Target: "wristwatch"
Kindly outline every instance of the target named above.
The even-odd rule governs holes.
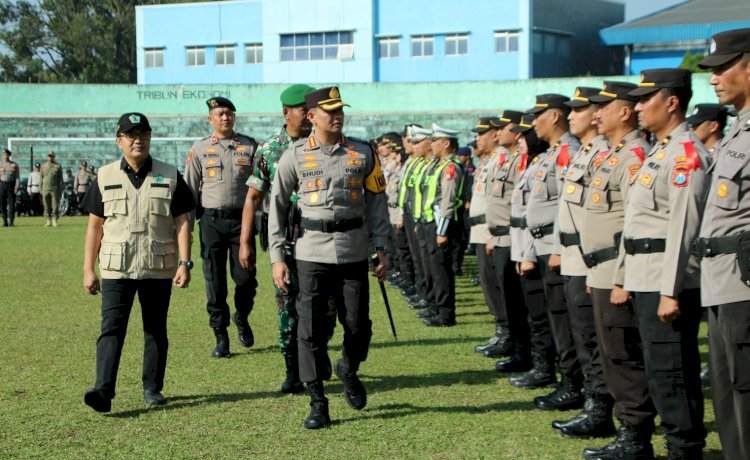
[[[180,260],[179,265],[187,267],[188,270],[190,270],[193,268],[194,264],[192,260]]]

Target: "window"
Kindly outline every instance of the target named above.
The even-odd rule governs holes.
[[[558,48],[558,52],[561,56],[565,57],[569,57],[571,53],[571,45],[569,37],[559,37]]]
[[[148,68],[159,68],[164,67],[164,51],[163,47],[158,49],[144,49],[145,67]]]
[[[257,64],[263,62],[263,51],[262,44],[247,44],[245,47],[245,62],[248,64]]]
[[[293,34],[283,34],[280,38],[280,61],[298,61],[332,59],[349,59],[353,58],[353,33],[350,31],[342,31],[340,32],[328,32]]]
[[[519,43],[519,33],[511,31],[499,31],[495,33],[495,53],[509,53],[518,51]]]
[[[446,34],[445,55],[463,55],[468,54],[468,34]]]
[[[412,43],[412,57],[423,57],[432,56],[434,53],[434,36],[430,35],[417,35],[412,37],[411,41]]]
[[[229,45],[227,46],[217,46],[215,53],[215,61],[216,65],[231,65],[235,63],[235,50],[234,46]]]
[[[400,41],[399,37],[385,37],[379,39],[379,58],[395,58],[399,57],[399,49]]]
[[[187,47],[187,66],[201,66],[205,65],[205,47]]]

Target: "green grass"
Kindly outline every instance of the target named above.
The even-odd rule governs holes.
[[[193,271],[194,279],[189,289],[173,291],[169,322],[170,351],[164,393],[171,401],[163,408],[146,410],[141,389],[142,338],[140,308],[135,305],[119,374],[117,393],[110,415],[97,414],[83,404],[82,393],[94,382],[95,343],[99,332],[100,298],[85,294],[80,284],[85,218],[62,218],[59,228],[44,228],[41,218],[18,218],[15,229],[0,228],[0,454],[0,458],[243,458],[433,458],[576,459],[584,447],[602,445],[604,440],[575,441],[563,438],[549,427],[552,420],[571,417],[575,412],[553,413],[536,410],[530,400],[548,390],[517,390],[494,372],[494,361],[475,354],[472,348],[491,334],[493,327],[479,288],[468,285],[467,276],[458,279],[458,327],[443,329],[425,328],[392,287],[388,291],[400,338],[394,342],[377,285],[371,287],[374,333],[369,358],[360,373],[369,393],[368,406],[361,412],[350,409],[344,399],[340,382],[334,377],[326,386],[334,426],[320,431],[305,430],[301,424],[309,409],[307,395],[282,396],[278,391],[285,370],[276,344],[277,326],[267,255],[259,255],[259,289],[251,319],[257,342],[249,351],[238,347],[235,328],[231,328],[233,358],[218,361],[209,356],[215,342],[208,326],[200,262]],[[721,458],[711,405],[706,399],[706,423],[710,432],[706,458]],[[341,330],[339,326],[329,348],[333,360],[340,354]],[[660,434],[652,441],[658,454],[665,455]],[[467,258],[465,272],[476,271],[473,258]],[[705,336],[701,341],[705,358]]]

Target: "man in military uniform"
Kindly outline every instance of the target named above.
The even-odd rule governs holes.
[[[713,159],[716,159],[714,151],[724,134],[724,130],[726,126],[728,111],[726,106],[722,104],[696,104],[693,112],[686,120],[690,128],[694,133],[697,138],[711,154]]]
[[[20,183],[20,176],[18,164],[11,160],[11,151],[7,149],[2,149],[2,160],[0,163],[0,206],[2,209],[3,227],[14,227],[16,192]]]
[[[258,226],[256,220],[257,212],[262,209],[260,227],[261,238],[267,238],[267,223],[270,198],[269,192],[282,155],[291,144],[308,136],[312,127],[306,116],[305,96],[316,89],[310,86],[300,84],[290,86],[281,93],[282,112],[286,123],[278,133],[260,144],[254,159],[254,172],[247,181],[248,189],[243,209],[239,256],[241,266],[247,270],[254,270],[256,261],[253,240],[253,230]],[[287,238],[284,249],[285,259],[290,272],[290,283],[287,292],[275,287],[275,296],[278,309],[279,327],[279,341],[286,368],[286,378],[281,387],[281,393],[298,393],[304,390],[299,375],[297,341],[297,332],[298,316],[295,304],[298,291],[297,276],[294,264],[294,250],[293,222],[287,222],[286,234]]]
[[[605,81],[603,90],[588,99],[600,105],[596,113],[597,132],[606,137],[610,146],[609,150],[598,154],[589,164],[586,173],[590,178],[588,191],[584,198],[585,211],[580,230],[583,259],[588,269],[586,282],[591,291],[597,340],[607,390],[614,400],[614,412],[621,425],[616,442],[627,443],[633,427],[652,424],[656,413],[649,394],[637,321],[632,304],[626,297],[622,303],[616,305],[609,301],[613,291],[613,278],[622,286],[624,273],[621,269],[615,274],[615,260],[618,254],[630,184],[635,178],[650,147],[638,134],[638,119],[634,109],[637,98],[628,94],[637,86],[628,82]],[[575,436],[581,431],[575,422],[560,423],[553,427],[564,434]],[[596,421],[598,414],[585,415],[580,419],[583,425]],[[597,452],[601,449],[587,449],[586,452]]]
[[[222,97],[214,97],[206,101],[209,110],[208,120],[214,129],[212,135],[196,142],[189,151],[186,169],[186,181],[193,193],[198,208],[196,217],[200,217],[200,243],[204,277],[206,282],[207,308],[209,315],[209,324],[216,338],[216,346],[212,354],[215,358],[230,357],[229,338],[227,331],[230,319],[230,310],[227,302],[228,288],[226,268],[228,254],[231,276],[235,283],[234,301],[236,310],[232,318],[238,330],[239,341],[245,348],[254,345],[254,336],[247,318],[252,309],[257,285],[255,267],[248,270],[242,269],[239,256],[243,201],[247,192],[246,182],[251,173],[256,145],[255,140],[234,131],[235,107],[230,100]]]
[[[162,393],[168,352],[167,317],[172,287],[186,288],[190,282],[191,255],[189,213],[195,206],[191,192],[175,167],[150,157],[151,126],[143,114],[130,112],[121,115],[116,128],[116,144],[122,152],[122,159],[101,168],[99,178],[93,182],[83,206],[90,215],[85,239],[83,287],[90,294],[102,293],[101,319],[101,334],[97,340],[96,363],[96,385],[84,393],[84,402],[98,412],[109,412],[115,393],[117,374],[131,309],[137,293],[141,305],[144,335],[144,357],[142,377],[145,402],[149,406],[167,403]],[[94,268],[98,256],[99,261],[100,281]]]
[[[90,183],[91,183],[92,177],[87,168],[88,166],[86,161],[82,161],[80,167],[75,176],[73,187],[75,193],[77,197],[77,202],[80,206],[83,200],[83,198],[88,191]]]
[[[635,313],[638,321],[650,394],[666,432],[667,446],[672,458],[701,458],[706,432],[703,422],[703,397],[700,379],[700,358],[697,339],[702,310],[700,303],[698,259],[691,254],[694,240],[698,233],[707,186],[706,173],[709,157],[704,148],[691,133],[685,122],[685,112],[692,94],[690,72],[683,69],[655,69],[644,71],[639,86],[628,94],[639,98],[636,108],[641,126],[654,135],[656,143],[647,156],[634,181],[627,203],[618,265],[625,264],[624,290],[633,294]],[[628,445],[634,455],[649,455],[652,451],[650,440],[653,429],[648,425],[633,428],[635,442]],[[622,298],[616,300],[613,292],[613,303],[624,303]]]
[[[30,173],[27,184],[27,192],[30,196],[31,206],[31,210],[34,216],[42,215],[43,212],[43,208],[41,196],[41,164],[37,162],[34,166],[34,170]]]
[[[750,29],[746,28],[719,33],[711,38],[711,53],[698,65],[712,70],[711,81],[720,103],[734,106],[738,113],[738,118],[715,149],[716,160],[697,246],[701,259],[701,292],[703,306],[708,308],[712,400],[719,434],[725,458],[732,460],[750,458],[750,369],[748,352],[750,345],[750,281],[748,232],[750,228],[750,197],[748,190],[750,147]]]
[[[59,202],[63,189],[63,175],[61,165],[55,162],[55,152],[49,151],[47,155],[48,161],[42,166],[41,171],[42,183],[41,187],[42,199],[44,207],[44,213],[46,217],[45,227],[57,226],[57,220],[59,216]]]
[[[334,367],[338,377],[342,380],[347,401],[352,408],[361,410],[367,403],[366,391],[357,375],[360,364],[366,359],[372,332],[369,316],[368,241],[374,246],[378,262],[373,271],[381,282],[388,271],[384,249],[389,229],[384,179],[376,156],[368,143],[345,137],[342,133],[344,122],[343,102],[337,87],[326,87],[305,95],[308,118],[314,127],[312,135],[293,144],[279,162],[271,192],[269,220],[269,246],[275,284],[285,292],[289,290],[291,273],[284,259],[286,212],[295,191],[299,195],[300,223],[301,233],[295,245],[299,291],[297,310],[299,317],[298,336],[300,379],[307,384],[311,399],[311,410],[303,425],[310,430],[330,425],[327,399],[324,394],[323,380],[330,379],[331,369],[327,354],[327,335],[326,316],[330,297],[340,298],[339,315],[344,331],[342,359],[337,360]]]

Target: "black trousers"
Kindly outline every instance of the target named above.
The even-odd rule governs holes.
[[[708,312],[709,330],[709,342],[711,377],[711,393],[718,430],[725,458],[731,460],[750,459],[750,301],[746,301],[710,307]]]
[[[392,227],[393,242],[398,256],[399,266],[395,267],[403,274],[410,283],[414,284],[414,266],[405,230],[405,227],[400,228]]]
[[[204,215],[200,221],[200,236],[201,256],[203,260],[203,274],[205,279],[207,299],[207,310],[209,314],[209,327],[227,327],[230,322],[230,313],[226,298],[228,294],[227,277],[226,269],[228,254],[231,276],[235,283],[234,301],[236,310],[241,318],[247,318],[252,309],[257,286],[255,269],[249,271],[242,268],[239,262],[239,242],[241,227],[241,219],[226,219]],[[255,241],[253,237],[252,245],[255,251]]]
[[[529,340],[529,327],[527,323],[529,312],[526,302],[527,298],[522,284],[523,282],[516,271],[515,263],[510,260],[510,247],[494,247],[492,255],[488,258],[494,272],[495,282],[499,289],[499,305],[500,321],[496,315],[496,326],[506,326],[511,337],[527,345]],[[486,255],[484,245],[477,245],[477,260],[480,261],[480,252]],[[543,289],[540,279],[539,286],[542,306],[544,309]],[[528,298],[531,302],[538,300],[532,296]],[[546,309],[544,313],[546,319]]]
[[[582,369],[584,380],[583,385],[588,390],[603,395],[608,393],[603,376],[603,371],[600,353],[597,341],[597,336],[591,295],[587,293],[585,276],[564,276],[564,282],[567,306],[569,313],[572,335],[576,350],[576,355]]]
[[[437,306],[434,294],[434,279],[433,274],[434,268],[431,263],[430,246],[429,240],[434,241],[436,237],[434,227],[430,233],[426,223],[421,222],[416,224],[418,245],[420,249],[422,270],[424,276],[425,292],[425,299],[429,304],[428,308],[436,310]]]
[[[700,376],[700,358],[697,341],[699,325],[703,313],[700,303],[700,291],[696,289],[685,289],[678,295],[681,315],[669,324],[662,323],[657,316],[660,294],[656,292],[635,292],[634,306],[643,345],[644,359],[651,397],[661,419],[661,424],[666,430],[665,438],[673,447],[680,448],[705,446],[706,429],[703,424],[704,404]]]
[[[168,348],[167,327],[167,314],[171,295],[172,279],[103,279],[101,283],[102,292],[101,323],[101,334],[97,340],[96,353],[96,388],[106,393],[109,397],[114,398],[117,376],[122,350],[126,336],[129,317],[136,293],[140,302],[144,334],[144,348],[142,381],[144,390],[162,391],[165,374]]]
[[[569,313],[566,302],[563,278],[558,271],[550,270],[548,263],[550,255],[541,255],[537,260],[544,284],[548,315],[556,350],[561,374],[564,378],[569,379],[577,385],[583,380],[581,366],[578,360],[572,332]]]
[[[455,320],[455,279],[452,260],[454,239],[458,229],[455,222],[450,222],[447,234],[447,243],[439,247],[436,240],[436,226],[435,222],[423,224],[425,242],[429,256],[429,264],[432,281],[432,296],[438,316],[444,320]]]
[[[0,182],[0,206],[2,209],[2,213],[3,221],[13,223],[15,215],[16,196],[13,190],[16,182]]]
[[[610,303],[611,290],[592,288],[592,295],[597,341],[601,359],[604,380],[608,391],[615,401],[614,412],[616,418],[635,426],[645,423],[651,424],[657,413],[650,395],[644,361],[642,345],[636,316],[632,305],[620,307]]]
[[[452,247],[452,265],[454,273],[459,273],[461,272],[466,249],[469,238],[468,228],[465,222],[468,213],[463,209],[456,212],[457,218],[455,225],[455,235]]]
[[[556,356],[556,350],[552,335],[545,295],[543,278],[538,264],[533,270],[520,277],[520,281],[524,300],[523,304],[526,308],[527,314],[526,321],[528,325],[520,324],[517,329],[523,329],[527,331],[525,335],[530,335],[531,350],[540,355],[545,356],[550,360],[555,360]],[[497,248],[496,246],[495,251],[510,248]],[[508,265],[512,266],[516,264],[512,262]],[[516,267],[512,267],[514,271]]]
[[[510,329],[507,309],[509,305],[506,301],[506,293],[503,285],[504,279],[504,265],[498,265],[492,256],[487,256],[484,244],[476,244],[475,247],[480,282],[486,303],[491,314],[493,315],[496,328],[503,327]],[[497,250],[502,248],[494,248]],[[512,302],[509,306],[513,306]]]
[[[338,318],[344,330],[342,354],[355,371],[367,357],[372,331],[372,325],[369,315],[369,299],[368,266],[367,261],[345,264],[326,264],[304,261],[297,261],[297,271],[299,283],[299,295],[297,303],[298,323],[297,329],[300,378],[303,382],[312,382],[316,380],[328,380],[331,376],[331,364],[327,354],[329,325],[327,317],[330,297],[342,300],[337,303]]]
[[[405,236],[406,236],[413,265],[413,271],[417,290],[422,298],[427,298],[427,290],[422,258],[422,254],[419,242],[419,238],[414,220],[410,213],[405,210],[403,215]]]
[[[43,211],[44,211],[41,194],[40,192],[36,192],[31,194],[31,208],[34,216],[39,216],[43,215]]]

